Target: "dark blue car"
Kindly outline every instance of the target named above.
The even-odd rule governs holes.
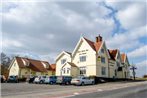
[[[10,75],[7,81],[9,83],[18,83],[19,82],[18,77],[19,76],[16,76],[12,75],[11,77]]]
[[[71,84],[72,77],[70,76],[58,76],[57,78],[57,82],[55,83],[60,84],[62,85],[63,84]]]
[[[50,77],[46,77],[44,83],[47,84],[56,84],[57,78],[56,76],[48,76]]]

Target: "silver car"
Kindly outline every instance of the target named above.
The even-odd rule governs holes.
[[[43,84],[45,80],[46,76],[38,76],[34,79],[34,83],[38,83]]]
[[[89,84],[94,85],[95,84],[94,79],[89,79],[91,78],[83,76],[79,76],[76,78],[72,79],[71,84],[76,85],[83,85],[81,86],[86,85],[91,85]]]

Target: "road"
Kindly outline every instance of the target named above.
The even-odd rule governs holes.
[[[115,90],[104,91],[100,91],[92,93],[77,95],[76,95],[72,97],[69,98],[147,98],[147,85],[145,84],[146,85],[142,85],[131,87],[123,88]]]
[[[143,90],[142,88],[147,88],[147,87],[143,85],[147,85],[147,82],[111,82],[109,83],[99,84],[95,85],[83,86],[74,86],[70,85],[68,86],[62,85],[64,86],[59,85],[55,85],[37,84],[19,83],[2,83],[1,86],[1,97],[4,98],[55,98],[72,97],[81,98],[81,96],[85,96],[86,94],[86,98],[99,98],[100,95],[100,97],[101,98],[102,94],[103,95],[108,95],[108,93],[110,97],[111,94],[112,98],[118,98],[120,97],[115,97],[115,96],[119,95],[125,96],[123,95],[127,96],[125,97],[122,98],[128,98],[127,97],[128,96],[133,96],[128,94],[132,94],[134,92],[139,92],[140,96],[145,94],[146,90],[146,89]],[[132,91],[127,94],[125,91]],[[136,88],[133,86],[138,86],[138,88]],[[103,98],[108,98],[110,98],[105,96]],[[132,89],[131,86],[132,87],[134,87],[133,91]],[[124,90],[127,89],[129,90]],[[114,95],[114,97],[112,96],[113,95]],[[139,97],[142,98],[144,97]],[[135,98],[134,96],[133,98]],[[142,90],[139,90],[140,89]],[[122,93],[123,92],[125,93]],[[128,97],[129,98],[131,97]]]

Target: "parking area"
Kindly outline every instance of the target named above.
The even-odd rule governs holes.
[[[111,82],[107,83],[94,85],[82,86],[65,85],[57,85],[41,84],[37,84],[21,83],[1,83],[1,94],[2,98],[61,98],[59,97],[63,96],[70,94],[73,94],[89,92],[94,92],[98,90],[102,91],[103,90],[108,90],[121,88],[126,87],[133,86],[145,83],[147,83],[147,82],[116,82]]]
[[[22,83],[2,83],[1,86],[1,92],[2,94],[0,95],[5,96],[17,95],[24,94],[30,94],[34,93],[34,94],[38,93],[49,92],[54,92],[56,91],[70,89],[72,86],[72,88],[76,88],[75,86],[69,85],[63,85],[65,86],[57,85],[42,84],[36,84]]]

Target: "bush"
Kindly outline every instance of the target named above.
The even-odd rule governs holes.
[[[28,78],[19,78],[18,81],[21,82],[26,82],[26,79]]]
[[[147,75],[144,75],[143,78],[147,78]]]

